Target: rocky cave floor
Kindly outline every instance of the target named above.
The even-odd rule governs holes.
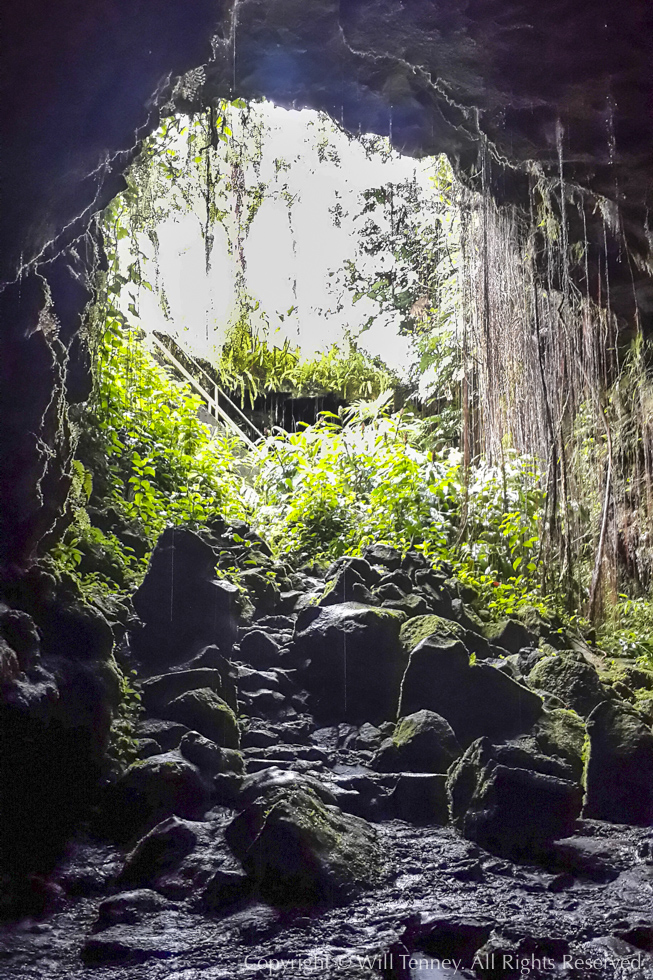
[[[121,655],[138,666],[144,710],[137,730],[139,759],[107,789],[93,816],[72,840],[50,876],[32,880],[45,910],[5,925],[0,930],[0,976],[5,980],[48,977],[189,980],[248,976],[544,978],[653,978],[653,834],[650,828],[653,743],[642,686],[653,682],[642,670],[609,678],[591,652],[570,648],[570,638],[540,622],[508,622],[488,633],[445,572],[435,576],[420,559],[375,546],[364,559],[340,560],[325,577],[290,572],[284,589],[266,579],[264,550],[248,583],[251,602],[245,603],[212,570],[225,542],[180,531],[163,534],[134,603],[141,624],[129,623]],[[413,718],[401,739],[392,718]]]

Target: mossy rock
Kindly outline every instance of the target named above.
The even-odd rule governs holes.
[[[483,735],[498,741],[530,730],[542,711],[542,700],[536,694],[493,666],[481,663],[471,664],[468,650],[462,642],[453,638],[430,635],[412,650],[402,682],[399,715],[408,715],[423,709],[428,709],[445,718],[463,747]]]
[[[472,743],[464,754],[450,769],[447,775],[447,789],[452,822],[462,835],[477,842],[486,849],[516,859],[546,851],[551,841],[572,834],[581,809],[582,791],[576,782],[552,773],[551,761],[530,750],[528,746],[494,745],[489,739],[481,738]]]
[[[235,715],[229,706],[210,687],[184,693],[170,702],[166,710],[166,714],[169,720],[176,721],[201,734],[218,745],[226,748],[235,749],[239,747],[240,735]]]
[[[653,690],[653,670],[646,668],[629,666],[624,669],[624,680],[635,692],[638,697],[642,695],[637,692],[646,691],[649,696]]]
[[[624,703],[604,701],[593,710],[587,721],[589,748],[585,777],[585,817],[629,824],[650,825],[653,820],[653,734],[636,711]]]
[[[583,774],[586,733],[585,722],[576,712],[568,709],[554,709],[543,713],[534,726],[533,734],[541,751],[548,755],[559,756],[570,764],[576,778],[580,781]]]
[[[226,838],[234,854],[241,860],[248,875],[255,880],[264,900],[274,905],[310,906],[347,900],[362,890],[380,884],[384,876],[383,854],[375,829],[362,818],[343,813],[338,807],[326,804],[309,786],[272,788],[238,815],[227,829]]]
[[[505,619],[498,622],[484,624],[482,628],[483,634],[488,641],[502,648],[512,654],[517,654],[521,649],[532,647],[536,642],[536,635],[522,623],[515,619]]]
[[[211,804],[210,784],[204,779],[197,768],[177,752],[177,751],[156,755],[133,763],[125,772],[117,784],[116,793],[115,818],[120,821],[115,830],[119,835],[131,833],[135,827],[161,820],[174,814],[189,819],[199,819],[208,809]]]
[[[606,699],[607,693],[600,681],[598,673],[581,655],[571,651],[566,651],[555,656],[545,658],[537,663],[528,676],[528,683],[531,688],[548,692],[560,698],[567,707],[586,717],[598,704]]]
[[[434,634],[459,639],[465,635],[465,628],[458,623],[436,615],[423,615],[414,617],[402,625],[400,633],[400,639],[403,646],[408,652],[412,651],[421,641]]]
[[[381,746],[374,760],[374,768],[387,772],[437,773],[445,773],[454,760],[461,755],[462,750],[449,724],[443,717],[432,711],[424,709],[399,719],[391,739],[386,739]]]

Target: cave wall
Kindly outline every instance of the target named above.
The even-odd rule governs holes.
[[[488,189],[500,204],[529,208],[529,186],[540,177],[559,183],[561,158],[566,192],[583,202],[570,221],[570,240],[585,234],[581,214],[587,222],[592,291],[607,257],[613,309],[625,323],[637,317],[646,328],[653,314],[648,209],[653,157],[653,9],[643,0],[546,0],[232,0],[133,0],[64,0],[57,4],[33,0],[10,7],[4,12],[2,190],[0,217],[0,408],[4,422],[0,430],[0,565],[5,573],[24,569],[59,512],[68,488],[66,465],[71,445],[65,399],[83,399],[88,391],[88,352],[78,331],[101,254],[92,218],[122,188],[122,176],[142,138],[157,125],[159,108],[174,101],[189,109],[220,96],[268,97],[284,105],[325,109],[346,128],[388,134],[397,148],[412,154],[448,153],[455,167],[475,189]],[[193,85],[176,84],[176,77],[200,65],[206,66]]]

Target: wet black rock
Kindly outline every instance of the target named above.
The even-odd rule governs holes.
[[[424,962],[424,969],[429,970],[429,963],[441,964],[442,970],[437,965],[430,968],[445,976],[459,974],[459,968],[470,968],[479,949],[490,937],[494,924],[489,918],[460,915],[454,914],[426,917],[416,916],[415,921],[409,922],[392,951],[392,960],[398,967],[396,974],[397,980],[411,980],[414,975],[410,963],[411,959]]]
[[[140,739],[157,741],[164,753],[168,752],[179,747],[182,737],[188,732],[188,728],[180,723],[151,718],[144,718],[137,723],[136,734]]]
[[[244,774],[244,765],[241,753],[232,749],[222,747],[195,731],[189,731],[182,737],[179,747],[180,753],[189,761],[198,767],[202,773],[212,777],[219,773],[227,773]]]
[[[528,683],[533,688],[546,691],[557,696],[571,709],[586,717],[600,702],[605,700],[608,695],[600,681],[596,669],[585,660],[581,654],[569,650],[539,660],[528,675]]]
[[[161,536],[152,554],[144,581],[133,597],[134,607],[146,627],[132,634],[132,645],[137,656],[145,663],[181,663],[203,646],[215,642],[225,654],[229,652],[236,635],[236,609],[238,589],[230,582],[216,578],[215,568],[217,557],[216,551],[198,535],[186,529],[168,528]]]
[[[201,897],[201,907],[210,913],[224,915],[248,900],[254,892],[255,882],[242,871],[220,868],[210,879]]]
[[[512,654],[517,654],[520,650],[537,645],[537,639],[534,633],[521,622],[514,619],[507,619],[500,622],[486,625],[483,631],[486,638],[495,645],[500,647]]]
[[[140,684],[140,689],[143,706],[151,714],[157,715],[165,711],[173,700],[183,694],[203,688],[211,689],[235,711],[237,706],[235,685],[231,667],[224,658],[221,669],[205,667],[172,672],[147,678]]]
[[[388,545],[378,543],[367,546],[364,550],[363,555],[364,559],[372,565],[382,565],[391,571],[401,568],[402,562],[402,556],[400,551]]]
[[[188,854],[192,852],[197,842],[197,832],[193,824],[174,815],[158,824],[143,837],[138,842],[134,848],[127,856],[120,878],[122,883],[144,887],[154,887],[157,879],[160,875],[178,866]]]
[[[211,788],[209,783],[200,773],[199,769],[187,760],[177,751],[170,752],[138,761],[129,766],[118,782],[108,817],[115,823],[114,830],[118,836],[128,837],[139,827],[153,824],[173,815],[190,819],[198,819],[207,811],[211,803]]]
[[[133,924],[139,922],[149,914],[157,912],[169,907],[170,903],[162,896],[150,889],[145,888],[122,892],[102,901],[98,907],[98,916],[93,928],[93,932],[98,932],[117,924]]]
[[[380,573],[378,569],[374,568],[366,558],[347,556],[343,556],[335,561],[329,568],[326,573],[326,580],[328,581],[335,578],[341,571],[346,570],[357,575],[362,582],[370,588],[377,583],[380,577]]]
[[[481,663],[470,665],[467,650],[460,640],[432,636],[421,642],[412,650],[401,685],[400,715],[407,715],[425,708],[437,713],[447,720],[460,743],[465,746],[481,736],[501,740],[529,730],[541,714],[543,706],[541,698],[489,664]]]
[[[479,739],[468,748],[464,755],[449,771],[447,785],[452,821],[464,836],[495,852],[513,857],[535,854],[551,841],[572,834],[582,806],[582,790],[574,781],[551,773],[555,763],[523,748],[494,746],[486,739]]]
[[[234,820],[227,830],[227,841],[265,900],[274,905],[298,907],[327,904],[347,900],[361,890],[379,884],[383,876],[384,862],[375,830],[363,819],[344,813],[336,806],[325,804],[315,791],[305,784],[283,786],[271,783]]]
[[[556,841],[553,846],[552,851],[556,863],[559,868],[572,874],[599,882],[607,882],[616,879],[622,869],[619,856],[609,842],[599,837],[588,837],[577,835],[576,836]]]
[[[264,572],[254,569],[244,572],[241,576],[241,582],[246,587],[257,610],[259,610],[264,613],[270,613],[274,611],[278,602],[280,592],[272,578],[268,577]]]
[[[584,813],[588,817],[632,824],[650,824],[653,820],[653,734],[634,709],[624,703],[604,701],[594,709],[587,720],[587,730],[589,738],[589,751],[586,770],[586,796]]]
[[[400,718],[392,736],[383,742],[373,760],[373,768],[387,772],[444,773],[455,759],[461,755],[462,751],[451,727],[446,720],[434,712],[427,709],[423,709],[410,715]]]
[[[306,610],[299,618],[294,650],[307,661],[301,680],[311,695],[311,707],[317,717],[376,722],[392,717],[396,710],[405,657],[399,639],[401,617],[393,612],[354,603],[344,603],[317,609]]]
[[[183,693],[170,702],[165,709],[165,714],[168,719],[179,722],[189,728],[197,731],[208,739],[226,748],[237,749],[239,745],[239,731],[235,716],[230,706],[210,688],[206,687]]]
[[[239,659],[255,668],[264,670],[279,664],[281,648],[272,636],[260,629],[253,629],[244,635],[240,642],[240,654]]]

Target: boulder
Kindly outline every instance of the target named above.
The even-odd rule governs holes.
[[[188,819],[198,819],[208,810],[211,803],[211,787],[209,782],[202,777],[198,768],[182,757],[177,750],[134,762],[118,781],[116,788],[116,804],[112,812],[117,822],[116,830],[119,835],[130,834],[135,827],[161,820],[173,815]]]
[[[141,682],[140,689],[143,706],[150,714],[159,715],[166,710],[171,701],[183,694],[203,688],[211,689],[234,710],[237,710],[236,689],[231,667],[225,659],[222,669],[208,668],[199,668],[172,672],[148,678]]]
[[[584,816],[621,823],[648,825],[653,821],[653,735],[636,711],[624,703],[604,701],[594,709],[587,720],[589,750],[586,764],[585,785],[586,790]]]
[[[279,664],[281,648],[277,642],[267,633],[259,629],[254,629],[243,636],[240,642],[240,660],[254,668],[264,670]]]
[[[383,739],[383,735],[379,729],[369,723],[364,723],[358,730],[346,738],[344,745],[347,749],[374,751],[378,749]]]
[[[188,731],[187,727],[176,722],[145,718],[137,723],[136,732],[138,739],[155,740],[160,746],[164,753],[168,752],[179,747],[182,738]]]
[[[132,633],[131,641],[135,654],[144,663],[181,663],[203,646],[214,643],[225,653],[229,653],[236,634],[238,588],[231,583],[216,577],[217,552],[196,533],[184,528],[169,528],[164,531],[151,555],[146,576],[133,598],[134,607],[145,627]]]
[[[380,883],[383,876],[382,852],[375,829],[362,818],[343,813],[338,807],[326,804],[311,787],[298,783],[294,786],[269,785],[227,828],[226,838],[236,857],[240,859],[246,871],[256,882],[261,896],[272,905],[309,906],[345,901],[360,891]]]
[[[392,737],[383,742],[373,761],[374,768],[386,772],[445,773],[453,761],[461,755],[462,751],[450,726],[444,718],[430,710],[423,709],[399,720]]]
[[[566,651],[556,655],[543,658],[534,667],[527,678],[530,687],[548,692],[560,698],[567,707],[586,717],[602,701],[608,696],[599,679],[597,671],[579,654],[572,651]]]
[[[540,750],[546,755],[556,756],[564,760],[571,768],[575,779],[580,782],[583,774],[584,764],[583,756],[586,733],[586,727],[582,718],[573,711],[566,709],[544,710],[531,731]]]
[[[542,700],[534,693],[491,665],[483,663],[470,665],[466,647],[458,640],[429,636],[413,649],[402,681],[399,715],[407,715],[426,708],[443,717],[449,723],[461,745],[466,746],[482,735],[498,741],[529,730],[542,712]]]
[[[424,615],[432,612],[432,604],[422,596],[414,592],[400,599],[386,599],[382,601],[382,607],[389,610],[394,610],[399,613],[403,614],[403,619]]]
[[[330,805],[336,804],[336,797],[332,789],[326,786],[314,777],[289,770],[285,771],[275,767],[268,767],[262,771],[249,775],[243,782],[239,801],[241,806],[245,807],[267,796],[299,789],[313,792],[323,803]]]
[[[172,816],[158,824],[142,837],[127,856],[120,878],[121,882],[145,887],[154,887],[159,876],[179,866],[186,856],[194,850],[198,837],[196,827],[191,822]]]
[[[375,584],[379,578],[379,573],[364,557],[341,556],[329,568],[326,574],[326,580],[328,581],[334,578],[342,569],[346,569],[357,574],[362,582],[369,587]]]
[[[308,610],[300,615],[295,642],[295,652],[306,660],[303,676],[303,684],[309,692],[311,708],[316,716],[323,719],[331,718],[356,722],[376,722],[394,716],[405,660],[399,637],[401,618],[397,613],[356,603],[341,604]]]
[[[265,612],[273,612],[279,599],[280,592],[273,578],[256,569],[252,569],[241,574],[241,582],[247,589],[254,602],[255,607]]]
[[[222,747],[195,731],[189,731],[182,737],[179,747],[181,754],[189,761],[198,767],[201,772],[210,776],[214,776],[219,773],[229,773],[244,774],[244,764],[242,756],[239,752],[232,749]]]
[[[542,758],[519,747],[502,752],[502,747],[493,746],[488,739],[477,739],[452,767],[447,776],[447,788],[452,822],[464,836],[497,853],[516,858],[536,853],[555,839],[571,835],[582,806],[582,790],[574,781],[541,770],[550,767],[551,759],[542,766]]]
[[[198,732],[217,744],[226,748],[237,749],[239,745],[239,731],[235,715],[229,705],[210,688],[203,688],[182,694],[170,702],[164,711],[169,720],[176,721]]]
[[[170,903],[162,896],[150,889],[144,888],[119,893],[102,901],[98,907],[98,916],[92,931],[97,932],[118,924],[136,924],[149,914],[155,914],[170,907]]]
[[[491,643],[502,648],[511,654],[517,654],[520,650],[537,645],[537,637],[525,624],[515,619],[506,619],[499,622],[486,624],[483,628],[484,635]]]
[[[368,546],[363,551],[363,556],[367,562],[373,565],[382,565],[391,571],[401,568],[402,562],[402,556],[400,551],[388,545],[380,543],[376,543]]]
[[[347,602],[357,602],[373,605],[373,597],[360,574],[349,564],[344,564],[339,567],[334,576],[327,584],[318,604],[324,606]]]
[[[461,639],[465,632],[464,628],[458,623],[433,614],[414,616],[402,625],[400,633],[400,638],[403,646],[409,653],[423,640],[433,635],[440,637],[449,637],[457,639]]]

